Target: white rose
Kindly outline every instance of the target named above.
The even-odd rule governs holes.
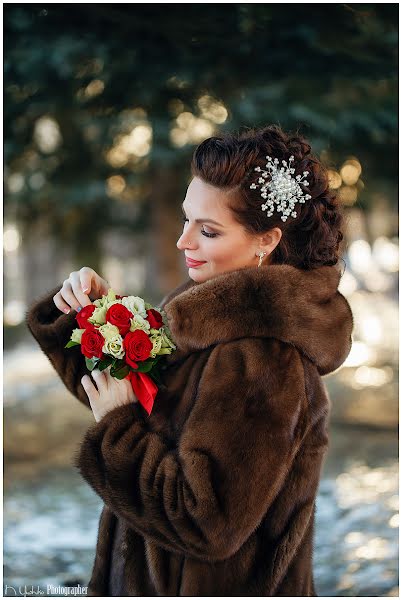
[[[117,299],[113,300],[108,300],[106,304],[107,309],[109,309],[112,305],[117,304],[122,304],[122,303],[121,299]]]
[[[92,314],[88,319],[89,322],[94,324],[97,325],[101,325],[106,323],[106,315],[108,308],[107,306],[101,306],[96,308]]]
[[[152,329],[153,335],[149,336],[153,344],[153,348],[151,354],[154,358],[157,354],[160,355],[164,355],[171,354],[173,349],[177,348],[167,335],[162,326],[159,330],[155,329]]]
[[[151,336],[150,339],[153,343],[153,347],[150,353],[150,355],[154,358],[160,352],[162,343],[162,340],[160,336]]]
[[[103,307],[107,305],[109,305],[115,301],[116,301],[116,296],[115,292],[111,289],[109,289],[107,295],[106,295],[101,298],[97,299],[92,303],[96,306],[99,307]],[[121,300],[117,300],[118,303]]]
[[[108,341],[116,337],[121,334],[120,333],[118,327],[109,323],[100,326],[99,329],[100,333],[102,334],[106,341]]]
[[[105,341],[105,343],[102,349],[104,353],[112,356],[119,359],[124,358],[125,352],[123,345],[123,339],[120,334]]]
[[[122,304],[135,315],[138,314],[145,318],[147,317],[146,309],[144,300],[140,297],[136,296],[127,296],[122,299]]]
[[[72,331],[71,340],[78,343],[82,343],[81,342],[82,335],[85,330],[86,329],[75,329]]]
[[[167,343],[166,336],[160,329],[160,334],[157,339],[159,340],[158,349],[157,355],[166,355],[171,354],[173,349],[175,349],[175,346]]]
[[[150,327],[150,323],[139,314],[135,314],[133,318],[130,319],[130,330],[131,332],[140,329],[146,332],[147,333],[149,333]]]
[[[162,341],[162,348],[165,348],[176,349],[176,347],[172,340],[171,340],[164,327],[160,327],[160,333]]]

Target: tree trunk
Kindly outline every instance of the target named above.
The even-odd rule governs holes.
[[[159,294],[164,295],[184,281],[185,272],[181,265],[181,254],[176,245],[177,241],[181,233],[180,210],[180,204],[184,198],[185,187],[182,182],[181,170],[177,167],[162,167],[158,164],[152,175],[153,188],[149,202],[151,212],[150,247],[156,282],[150,283],[150,287],[159,287]]]

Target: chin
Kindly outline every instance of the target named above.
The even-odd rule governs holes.
[[[198,269],[189,269],[188,272],[189,278],[190,278],[194,281],[200,283],[206,281],[208,278],[204,275],[206,274],[201,274],[196,270]]]

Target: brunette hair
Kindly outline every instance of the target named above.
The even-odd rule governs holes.
[[[329,189],[327,170],[318,157],[312,154],[310,144],[300,133],[284,132],[279,125],[270,125],[260,129],[248,129],[242,133],[234,134],[226,133],[206,139],[196,148],[192,158],[191,169],[192,176],[201,178],[204,182],[228,192],[229,204],[236,220],[251,234],[263,233],[275,227],[282,229],[282,237],[269,258],[269,264],[289,264],[302,269],[309,270],[320,266],[337,264],[340,257],[340,244],[344,237],[342,233],[343,215],[336,190]],[[286,161],[293,155],[294,176],[308,171],[307,179],[310,185],[304,189],[312,197],[304,204],[296,203],[294,210],[298,213],[296,218],[289,215],[285,222],[281,220],[281,214],[276,211],[267,219],[266,213],[260,208],[263,201],[260,189],[250,189],[250,185],[257,182],[259,176],[255,170],[256,165],[264,170],[267,162],[266,155]]]

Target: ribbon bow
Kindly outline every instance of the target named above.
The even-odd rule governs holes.
[[[133,390],[138,400],[150,416],[153,408],[155,398],[159,388],[147,373],[130,371],[126,378],[130,379]]]

